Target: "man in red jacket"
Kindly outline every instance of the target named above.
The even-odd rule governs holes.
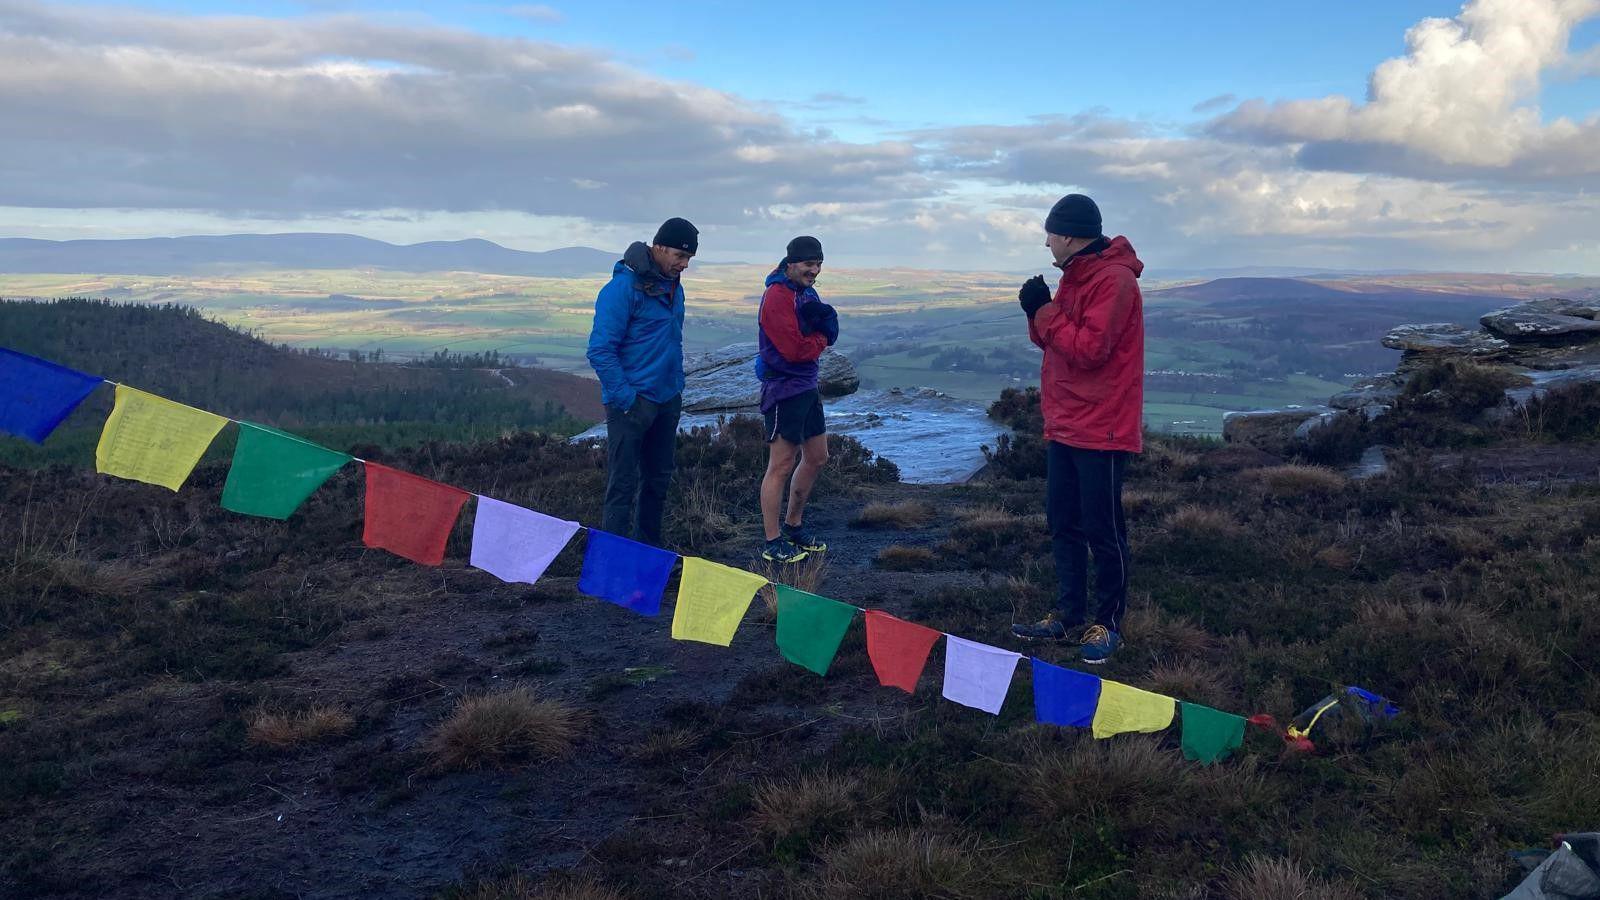
[[[1012,631],[1021,638],[1079,641],[1082,662],[1101,664],[1118,649],[1127,593],[1129,553],[1121,495],[1124,472],[1131,455],[1142,450],[1142,398],[1144,338],[1141,294],[1137,280],[1144,266],[1125,237],[1105,238],[1098,206],[1087,195],[1069,194],[1056,203],[1046,220],[1047,246],[1062,274],[1053,297],[1041,275],[1027,281],[1018,295],[1028,319],[1030,339],[1043,350],[1041,396],[1047,452],[1047,514],[1060,589],[1055,612],[1036,624],[1015,624]],[[1088,563],[1092,553],[1095,575],[1093,606],[1088,605]]]

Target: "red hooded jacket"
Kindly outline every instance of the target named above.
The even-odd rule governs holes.
[[[1144,267],[1126,238],[1118,235],[1104,250],[1068,258],[1053,301],[1039,309],[1028,326],[1031,340],[1044,351],[1041,375],[1041,395],[1045,439],[1080,448],[1137,452],[1142,450],[1144,339],[1142,297],[1137,280]]]

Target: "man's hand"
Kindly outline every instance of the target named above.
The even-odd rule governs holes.
[[[1052,298],[1050,290],[1042,275],[1036,275],[1024,283],[1018,294],[1019,302],[1030,321],[1031,321],[1040,308],[1049,303]]]
[[[822,333],[827,336],[830,346],[838,337],[838,320],[836,310],[824,302],[818,300],[802,304],[798,310],[802,334]]]

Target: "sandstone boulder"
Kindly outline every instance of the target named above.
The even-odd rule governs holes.
[[[1509,343],[1480,329],[1473,329],[1454,323],[1405,324],[1391,329],[1381,341],[1385,347],[1406,352],[1408,358],[1427,359],[1455,356],[1474,359],[1486,359],[1504,356],[1510,347]]]
[[[685,361],[686,386],[683,395],[683,409],[687,412],[746,410],[758,407],[760,400],[760,384],[754,373],[754,361],[757,351],[755,343],[740,343],[689,357]],[[820,359],[819,387],[825,397],[846,396],[859,388],[859,377],[848,357],[829,348]]]

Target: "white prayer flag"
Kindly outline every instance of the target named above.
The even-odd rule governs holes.
[[[507,582],[535,583],[580,527],[576,522],[566,521],[480,495],[477,500],[470,562],[472,566],[488,572]]]
[[[999,713],[1009,689],[1015,669],[1022,656],[1014,652],[978,643],[947,634],[943,695],[946,699],[996,715]]]

